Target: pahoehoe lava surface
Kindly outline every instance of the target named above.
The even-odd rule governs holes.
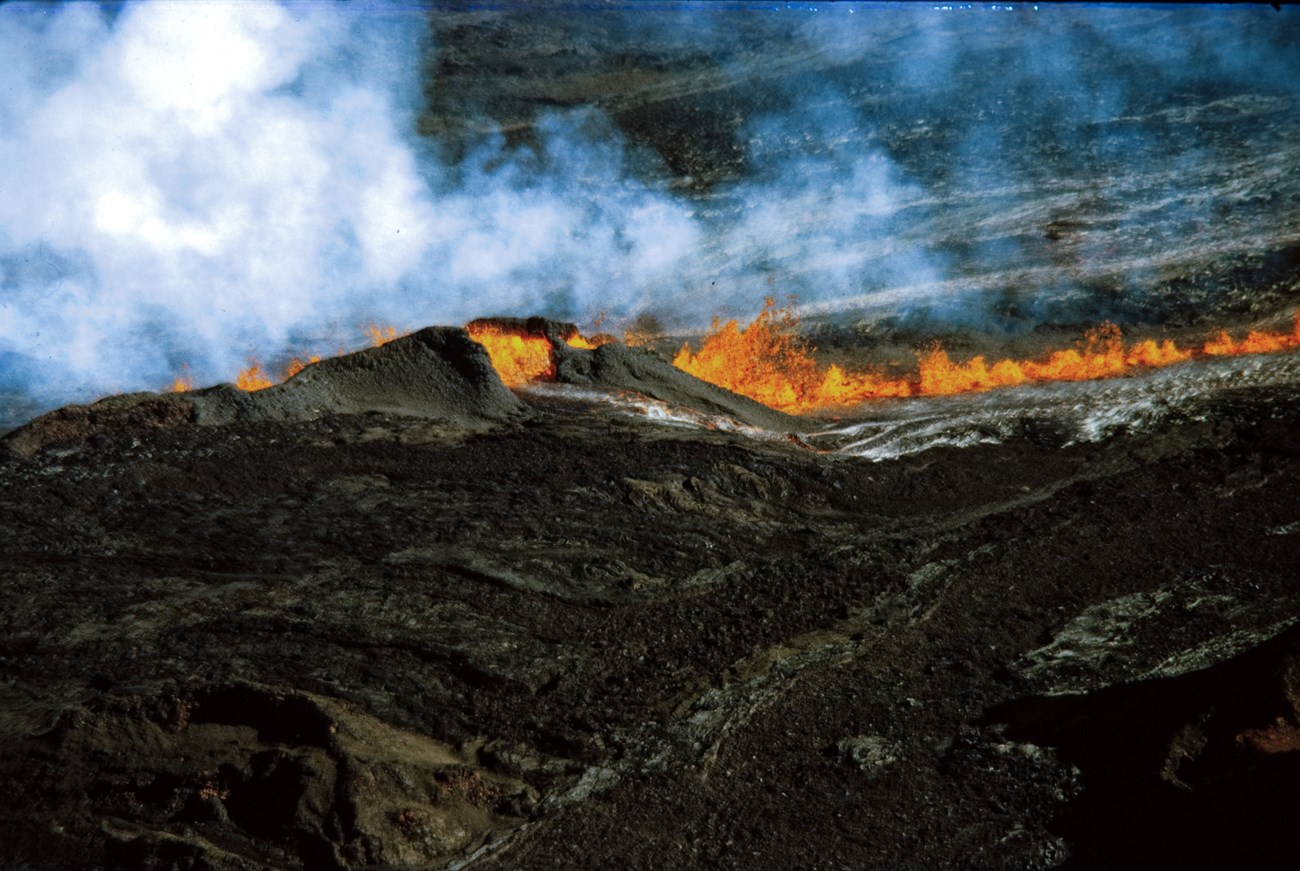
[[[1002,443],[938,448],[881,462],[718,430],[667,427],[578,395],[505,392],[456,330],[424,331],[398,343],[312,367],[283,386],[239,399],[249,407],[196,424],[192,404],[227,392],[114,399],[126,411],[9,452],[0,466],[0,838],[10,867],[404,868],[955,867],[1282,866],[1294,859],[1289,811],[1300,797],[1300,636],[1295,564],[1300,533],[1300,406],[1294,381],[1217,389],[1186,414],[1087,443],[1009,435]],[[568,358],[596,384],[630,390],[656,370],[647,357],[600,350]]]

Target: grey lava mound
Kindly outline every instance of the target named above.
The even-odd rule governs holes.
[[[0,439],[0,453],[27,458],[47,449],[67,448],[117,433],[170,428],[186,424],[214,425],[262,421],[287,422],[311,420],[329,414],[383,413],[431,419],[462,428],[483,428],[527,414],[527,406],[501,381],[485,348],[462,327],[428,327],[380,346],[314,363],[283,383],[256,391],[244,391],[228,383],[179,394],[133,393],[114,396],[86,405],[71,405],[46,413]],[[655,400],[779,432],[806,431],[806,422],[689,375],[652,351],[609,342],[593,350],[571,347],[566,341],[578,333],[574,325],[541,318],[496,318],[472,322],[469,327],[486,324],[551,341],[557,382],[598,390],[634,392]]]
[[[484,348],[459,328],[431,326],[378,347],[320,361],[281,384],[249,393],[228,384],[177,394],[136,393],[110,397],[88,405],[72,405],[52,411],[11,432],[0,443],[9,454],[27,458],[45,449],[74,446],[114,432],[170,428],[188,423],[219,425],[242,421],[302,421],[330,414],[380,412],[433,419],[465,427],[479,427],[510,418],[524,410],[523,404],[499,379]]]
[[[226,384],[193,393],[196,422],[220,424],[240,420],[304,420],[330,413],[348,414],[378,412],[430,418],[468,426],[503,420],[522,410],[522,404],[500,381],[483,346],[470,339],[464,328],[429,327],[384,345],[316,363],[279,385],[251,393]]]
[[[683,371],[652,351],[610,343],[589,351],[556,344],[557,380],[562,383],[608,390],[628,390],[674,405],[684,406],[707,413],[732,418],[742,423],[779,432],[802,432],[808,429],[807,422],[797,417],[777,411],[754,400],[704,381]]]
[[[542,318],[487,318],[466,325],[472,331],[476,325],[487,325],[528,336],[545,338],[551,343],[557,383],[607,391],[630,391],[658,401],[732,419],[740,423],[784,433],[805,432],[808,428],[807,421],[779,411],[686,373],[655,352],[610,341],[593,349],[573,347],[567,341],[579,333],[575,325]]]

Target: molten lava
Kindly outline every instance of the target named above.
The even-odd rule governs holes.
[[[270,387],[275,384],[263,369],[260,363],[253,361],[250,366],[239,373],[236,379],[236,388],[247,391],[255,391]]]
[[[795,413],[853,405],[878,398],[948,395],[1047,381],[1072,381],[1112,378],[1143,369],[1163,367],[1198,357],[1263,353],[1300,349],[1300,312],[1296,313],[1290,332],[1252,331],[1240,340],[1221,330],[1198,349],[1181,348],[1171,340],[1125,342],[1117,325],[1106,323],[1088,332],[1077,348],[1059,350],[1035,359],[1002,359],[991,363],[982,355],[957,363],[938,344],[918,354],[915,375],[895,378],[878,371],[849,372],[837,365],[822,367],[814,359],[814,351],[798,333],[798,320],[789,307],[779,307],[770,298],[751,324],[742,328],[736,321],[718,322],[695,353],[685,344],[672,361],[677,367],[695,376],[779,410]],[[506,319],[473,321],[465,327],[473,340],[484,346],[500,378],[510,388],[556,378],[552,341],[536,331]],[[256,360],[236,378],[236,387],[250,391],[263,389],[276,383]],[[588,338],[575,331],[564,340],[571,347],[591,350],[616,339],[604,333]],[[402,336],[395,327],[371,324],[364,329],[375,347]],[[294,357],[281,380],[286,380],[322,358],[314,355],[306,363]],[[177,392],[193,389],[192,379],[186,374],[178,377],[167,389]]]
[[[236,388],[247,391],[255,391],[273,386],[277,383],[259,361],[251,360],[249,366],[240,372],[235,379]],[[373,347],[379,347],[406,334],[391,326],[382,326],[373,322],[363,328]],[[322,355],[310,355],[305,362],[297,357],[292,358],[279,381],[285,381],[294,376],[310,365],[321,361]],[[184,374],[180,375],[166,388],[166,392],[182,392],[194,389],[194,384],[186,366]],[[339,350],[338,355],[349,353],[345,350]]]
[[[684,371],[783,411],[798,412],[856,404],[866,400],[887,397],[947,395],[1046,381],[1074,381],[1116,377],[1141,369],[1167,366],[1201,356],[1258,353],[1300,348],[1300,312],[1290,333],[1251,332],[1244,340],[1234,340],[1224,331],[1203,345],[1199,352],[1178,347],[1172,340],[1144,340],[1126,345],[1117,326],[1107,323],[1089,332],[1078,349],[1063,349],[1034,360],[1003,359],[990,363],[982,355],[958,364],[938,345],[919,354],[915,377],[896,379],[873,373],[849,373],[834,365],[820,370],[812,356],[813,350],[797,336],[797,320],[788,308],[781,309],[769,298],[755,320],[743,329],[734,321],[715,325],[697,353],[684,346],[673,362]]]
[[[1293,327],[1291,333],[1270,333],[1255,331],[1250,331],[1245,339],[1235,340],[1225,331],[1221,331],[1213,338],[1204,344],[1203,353],[1210,356],[1267,353],[1300,348],[1300,312],[1296,312],[1293,318]]]
[[[282,380],[287,380],[302,371],[308,365],[316,363],[322,359],[320,355],[312,355],[305,363],[297,357],[292,359],[286,369],[284,376]]]
[[[399,332],[394,326],[382,326],[375,323],[371,323],[364,329],[374,347],[380,347],[389,342],[394,340],[404,334]]]
[[[685,345],[674,358],[674,365],[695,376],[778,409],[787,410],[853,402],[865,398],[910,395],[908,384],[867,373],[849,374],[834,366],[821,372],[808,349],[796,333],[797,320],[790,310],[776,308],[773,300],[768,299],[760,313],[750,325],[742,329],[735,320],[722,324],[715,320],[714,331],[696,354]]]
[[[1117,326],[1107,323],[1086,334],[1083,349],[1058,350],[1040,361],[1001,360],[990,366],[981,355],[963,364],[954,364],[942,349],[937,347],[919,356],[919,395],[947,395],[1017,385],[1032,381],[1076,381],[1115,377],[1139,367],[1160,367],[1191,359],[1192,352],[1179,349],[1170,339],[1159,343],[1148,339],[1126,348]]]
[[[534,381],[554,379],[555,369],[550,341],[543,336],[533,335],[489,323],[475,321],[467,326],[470,338],[484,346],[500,378],[507,386],[514,387]]]
[[[488,320],[478,320],[465,325],[470,338],[484,346],[499,377],[508,387],[517,387],[531,382],[554,380],[555,366],[551,342],[547,337],[520,327],[510,326]],[[576,348],[591,350],[616,339],[603,334],[588,339],[575,331],[565,339],[565,344]]]

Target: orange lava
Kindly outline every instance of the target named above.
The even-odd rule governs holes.
[[[788,308],[777,308],[769,298],[757,318],[743,329],[734,321],[715,325],[697,353],[684,346],[673,362],[684,371],[783,411],[797,412],[845,406],[883,397],[950,395],[1045,381],[1074,381],[1117,377],[1142,369],[1167,366],[1201,356],[1258,353],[1300,348],[1300,312],[1290,333],[1251,332],[1245,339],[1235,340],[1223,331],[1197,351],[1181,348],[1171,340],[1125,343],[1117,326],[1107,323],[1089,332],[1078,348],[1058,350],[1040,358],[1028,360],[1001,359],[991,363],[982,355],[957,363],[938,345],[919,354],[915,377],[889,378],[874,372],[850,373],[835,365],[822,369],[814,362],[813,351],[797,334],[797,320]]]
[[[285,370],[282,377],[277,380],[256,360],[250,361],[250,365],[239,373],[235,380],[236,388],[247,391],[255,391],[264,389],[292,378],[308,366],[322,360],[322,355],[311,355],[306,360],[296,357],[292,358]],[[372,345],[378,347],[406,334],[392,326],[383,326],[372,323],[362,328]],[[195,386],[186,366],[186,373],[178,377],[165,389],[169,392],[179,392],[191,390]],[[342,355],[349,352],[341,349],[337,354]]]
[[[490,324],[474,323],[467,327],[471,339],[484,346],[498,375],[507,386],[514,387],[533,381],[552,379],[556,373],[549,340],[544,337],[525,334]]]
[[[1272,333],[1252,331],[1243,339],[1235,340],[1225,331],[1218,332],[1215,337],[1205,343],[1202,353],[1212,356],[1275,352],[1300,348],[1300,311],[1293,314],[1293,327],[1290,333]]]
[[[236,379],[236,388],[247,391],[255,391],[270,387],[275,384],[263,369],[260,363],[253,361],[250,366],[239,373]]]
[[[404,335],[392,326],[382,326],[371,322],[365,329],[365,331],[374,347],[379,347]]]
[[[308,365],[320,362],[321,356],[317,355],[313,355],[305,362],[296,357],[292,359],[286,369],[284,376],[282,380],[288,380],[303,370]]]
[[[981,355],[961,364],[954,364],[943,350],[937,347],[921,355],[918,362],[918,395],[948,395],[1017,385],[1032,381],[1067,381],[1090,380],[1120,376],[1136,368],[1165,366],[1191,359],[1193,353],[1178,348],[1170,339],[1159,343],[1148,339],[1126,347],[1117,326],[1108,323],[1088,332],[1081,349],[1059,350],[1040,360],[1000,360],[990,366]]]
[[[505,385],[516,387],[532,382],[553,380],[556,374],[551,341],[545,337],[483,321],[475,321],[467,325],[466,329],[473,340],[485,347],[494,368]],[[600,334],[589,338],[575,332],[564,341],[568,346],[590,350],[617,340],[612,335]]]
[[[273,386],[278,382],[272,379],[259,362],[253,361],[250,367],[240,372],[236,379],[236,386],[241,390],[254,391]],[[379,347],[406,334],[400,331],[394,326],[382,326],[373,322],[363,328],[373,347]],[[308,366],[321,361],[321,355],[311,355],[305,362],[299,358],[293,357],[279,381],[283,382],[296,375]],[[342,349],[338,355],[348,353]]]
[[[566,344],[572,347],[588,350],[593,350],[603,345],[619,341],[614,336],[604,333],[599,333],[591,337],[586,337],[578,333],[566,339]]]
[[[695,354],[685,344],[674,358],[674,365],[695,376],[778,409],[803,409],[830,404],[841,404],[861,398],[911,395],[907,383],[865,373],[848,374],[838,367],[820,370],[806,345],[797,334],[797,320],[788,308],[777,308],[769,298],[760,313],[749,326],[742,328],[733,320],[722,324],[715,319],[714,330]]]
[[[1295,314],[1291,331],[1252,331],[1240,340],[1221,330],[1199,348],[1181,348],[1171,340],[1125,342],[1117,325],[1106,323],[1088,332],[1077,348],[1059,350],[1035,359],[1002,359],[991,363],[982,355],[957,363],[938,344],[918,354],[915,375],[893,378],[879,371],[847,371],[838,365],[819,366],[813,350],[798,333],[798,321],[792,310],[767,299],[760,314],[747,326],[717,321],[697,352],[684,345],[672,362],[688,373],[779,410],[797,413],[848,406],[878,398],[948,395],[1047,381],[1071,381],[1110,378],[1202,357],[1276,352],[1300,349],[1300,311]],[[503,382],[511,387],[555,378],[555,361],[548,338],[478,320],[467,326],[471,338],[483,345]],[[276,383],[256,360],[236,378],[236,387],[249,391],[264,389]],[[395,327],[371,324],[364,329],[375,347],[402,336]],[[593,349],[616,339],[602,333],[589,338],[576,333],[565,340],[572,348]],[[281,380],[287,380],[322,358],[314,355],[305,362],[294,357]],[[175,393],[194,389],[189,373],[177,377],[167,389]]]

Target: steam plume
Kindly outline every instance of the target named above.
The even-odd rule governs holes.
[[[48,405],[124,389],[157,389],[186,364],[199,384],[229,378],[249,357],[354,346],[366,320],[411,327],[494,314],[633,315],[646,310],[689,327],[720,311],[754,310],[766,293],[799,293],[808,312],[872,312],[981,326],[1151,316],[1150,287],[1208,258],[1300,246],[1300,141],[1293,121],[1300,95],[1296,16],[1263,10],[959,9],[787,4],[761,14],[750,3],[674,4],[646,13],[633,4],[589,13],[582,38],[570,40],[557,92],[576,93],[605,73],[656,66],[637,47],[668,51],[673,63],[613,96],[594,86],[563,108],[530,104],[527,139],[511,138],[492,101],[455,103],[464,80],[429,71],[440,51],[427,10],[395,5],[152,2],[125,6],[3,4],[0,14],[0,386],[25,389]],[[503,6],[472,19],[502,22],[512,57],[551,57],[574,12],[560,8],[518,14]],[[415,130],[431,100],[488,129],[461,152]],[[696,125],[720,129],[707,154],[727,166],[701,183],[674,150],[695,148]],[[665,135],[637,112],[687,105],[686,135]],[[528,33],[544,18],[552,29],[533,46]]]
[[[544,145],[531,159],[489,165],[498,150],[474,156],[461,171],[472,183],[450,187],[410,134],[418,95],[423,13],[370,7],[361,15],[334,6],[177,2],[126,6],[116,16],[91,5],[0,8],[0,43],[11,49],[0,93],[0,188],[0,268],[4,269],[0,345],[8,379],[27,379],[36,391],[86,392],[158,386],[184,362],[201,382],[231,375],[250,352],[275,353],[293,344],[347,343],[361,319],[379,318],[407,325],[466,318],[489,311],[574,310],[577,300],[603,299],[611,306],[631,308],[648,281],[668,281],[677,262],[695,243],[695,228],[680,203],[624,179],[617,137],[602,136],[599,119],[575,114],[542,121]]]

